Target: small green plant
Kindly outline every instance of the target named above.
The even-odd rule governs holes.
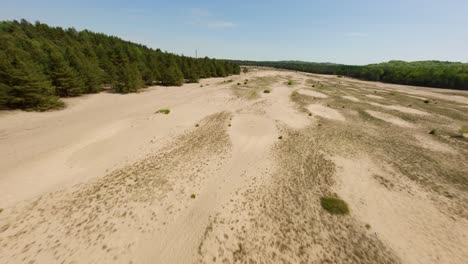
[[[262,92],[265,93],[269,93],[272,92],[268,89],[266,89]]]
[[[321,197],[320,201],[322,208],[332,214],[344,215],[349,213],[349,209],[348,206],[345,201],[342,200],[337,197],[329,196],[323,196],[325,197]]]
[[[191,197],[193,199],[197,198],[196,197],[196,195],[195,194],[191,194],[190,198]]]
[[[286,84],[291,85],[293,84],[293,81],[292,80],[288,80],[288,83]]]
[[[284,137],[280,136],[277,138],[281,140],[281,139]]]
[[[240,86],[242,84],[238,82],[237,85]]]
[[[344,77],[341,75],[336,76],[339,78],[340,78]]]
[[[161,109],[156,112],[157,113],[166,114],[166,115],[170,113],[170,110],[168,109]]]
[[[436,134],[436,130],[434,129],[432,129],[429,133],[429,134],[434,135]]]
[[[299,94],[297,91],[293,91],[291,94],[291,97],[295,97],[300,95]]]
[[[427,104],[429,103],[429,100],[424,100],[424,103]]]

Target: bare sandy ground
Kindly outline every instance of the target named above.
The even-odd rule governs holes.
[[[66,100],[67,108],[60,111],[37,113],[14,111],[0,113],[0,263],[466,263],[468,253],[468,140],[461,135],[461,127],[468,124],[468,92],[382,84],[328,76],[307,74],[252,67],[247,75],[209,79],[180,87],[151,87],[137,94],[122,95],[104,93]],[[350,214],[342,216],[330,214],[320,206],[320,197],[335,194],[348,203]],[[156,113],[162,107],[172,110],[168,115]]]

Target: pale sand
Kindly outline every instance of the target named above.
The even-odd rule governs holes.
[[[328,96],[322,93],[308,89],[300,89],[295,91],[299,92],[298,93],[314,97],[321,98],[327,98]]]
[[[345,121],[345,117],[338,111],[329,107],[319,104],[314,104],[307,106],[307,110],[309,110],[313,115],[317,115],[324,118],[337,120],[341,121]]]
[[[413,124],[395,116],[388,114],[376,111],[368,110],[365,111],[375,118],[377,118],[383,120],[383,121],[391,123],[401,127],[405,127],[409,128],[414,127],[414,124]]]
[[[397,105],[385,105],[377,103],[372,102],[371,105],[380,107],[388,109],[395,110],[400,112],[418,115],[429,115],[429,113],[413,108]]]
[[[353,96],[341,96],[344,98],[348,100],[355,101],[353,102],[358,102],[361,101],[357,98]]]
[[[355,83],[355,80],[260,68],[252,69],[247,75],[210,79],[181,87],[152,87],[137,94],[122,95],[103,93],[66,100],[68,107],[60,111],[41,113],[10,111],[0,114],[0,263],[234,263],[276,263],[282,261],[296,263],[344,263],[358,257],[361,263],[464,263],[468,255],[468,223],[462,203],[465,194],[446,182],[452,196],[451,200],[411,181],[406,175],[380,160],[371,160],[376,149],[366,150],[360,143],[376,126],[361,118],[358,111],[362,104],[351,95],[342,96],[349,101],[345,109],[334,102],[340,91],[326,95],[307,89],[299,89],[326,102],[317,105],[308,95],[303,106],[290,100],[291,88],[284,85],[284,80],[292,79],[304,86],[310,77],[325,82]],[[407,142],[431,150],[445,173],[455,156],[459,162],[452,169],[465,168],[466,153],[456,140],[449,140],[450,146],[422,133],[429,129],[422,122],[408,130],[411,124],[392,115],[367,110],[372,115],[398,126],[384,126],[384,135],[415,131]],[[255,100],[235,96],[236,83],[247,79],[254,83],[256,77],[275,78],[268,87],[272,93],[259,93]],[[335,192],[346,200],[351,208],[350,216],[332,216],[323,210],[318,202],[321,196]],[[375,104],[374,105],[413,114],[428,114],[421,110]],[[418,166],[412,160],[396,158],[395,165]],[[348,141],[345,136],[357,129],[363,137]],[[308,116],[309,111],[313,115],[340,122],[323,121],[317,126],[317,120]],[[170,115],[155,114],[161,108],[171,109]],[[345,158],[335,154],[338,150],[355,158]],[[365,96],[369,90],[355,90]],[[382,182],[396,188],[382,188]],[[368,230],[363,226],[366,222],[372,226]],[[346,127],[345,134],[340,134],[341,127]],[[390,90],[394,85],[382,86]]]
[[[364,96],[375,99],[385,99],[383,97],[375,95],[369,94],[368,94]]]

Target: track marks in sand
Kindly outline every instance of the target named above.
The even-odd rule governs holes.
[[[178,209],[178,200],[190,199],[188,188],[196,188],[198,181],[202,181],[207,170],[219,167],[227,156],[230,145],[227,126],[231,114],[223,112],[206,117],[201,123],[199,127],[178,137],[159,152],[133,164],[120,169],[86,184],[76,186],[71,189],[46,194],[33,201],[6,210],[1,214],[0,243],[2,247],[0,262],[6,263],[35,261],[45,263],[68,261],[105,263],[119,261],[128,263],[132,258],[131,254],[139,235],[151,232],[159,225],[163,225],[162,220],[167,221]]]
[[[276,165],[269,182],[265,184],[248,188],[240,194],[239,201],[230,204],[228,210],[212,220],[201,244],[199,253],[201,263],[347,263],[351,262],[368,263],[399,263],[399,259],[365,228],[364,224],[356,221],[350,216],[334,216],[323,210],[320,205],[320,196],[333,194],[335,166],[325,153],[322,145],[323,139],[312,130],[296,131],[284,130],[284,139],[275,146],[273,153]]]

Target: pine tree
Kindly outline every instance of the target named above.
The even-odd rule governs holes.
[[[63,105],[54,94],[54,89],[48,80],[46,76],[42,74],[37,66],[31,62],[24,61],[20,58],[16,57],[9,63],[4,58],[0,58],[0,82],[5,90],[2,96],[6,94],[6,98],[2,100],[7,108],[31,109],[42,111],[60,107]]]
[[[161,81],[163,85],[170,86],[174,85],[175,86],[181,86],[184,82],[184,77],[180,69],[177,65],[174,60],[170,60],[166,68],[163,69],[161,76]]]
[[[82,94],[83,92],[84,85],[82,80],[74,69],[70,67],[67,61],[57,52],[53,52],[51,55],[51,64],[50,75],[53,87],[55,85],[55,91],[57,95],[62,97],[77,96]]]

